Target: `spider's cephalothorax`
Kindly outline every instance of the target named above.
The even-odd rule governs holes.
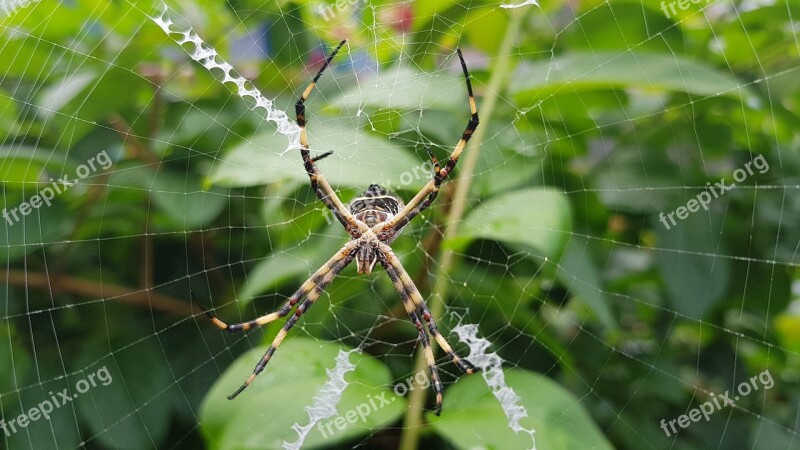
[[[370,273],[378,261],[384,267],[403,303],[404,307],[416,329],[430,373],[431,386],[436,395],[436,415],[441,411],[443,386],[440,380],[433,351],[430,344],[431,339],[435,340],[456,366],[464,373],[473,373],[477,370],[471,363],[458,357],[441,334],[423,298],[390,246],[406,224],[432,204],[438,193],[441,185],[454,168],[468,141],[479,124],[478,115],[467,68],[461,52],[457,51],[465,77],[471,116],[462,135],[445,164],[441,166],[431,151],[427,149],[434,168],[433,176],[423,188],[405,205],[399,197],[374,184],[352,201],[348,209],[341,201],[317,166],[317,162],[333,152],[327,152],[312,158],[309,148],[306,129],[305,102],[325,69],[346,41],[342,41],[329,57],[296,103],[297,124],[300,128],[301,156],[312,187],[318,197],[344,227],[351,239],[298,289],[279,310],[247,322],[228,325],[206,310],[206,314],[216,326],[229,332],[239,332],[262,326],[284,317],[291,315],[249,377],[229,398],[237,397],[263,371],[291,328],[295,325],[302,314],[313,305],[323,291],[343,269],[355,259],[360,273]]]
[[[360,195],[352,200],[349,206],[349,211],[357,221],[361,221],[371,229],[377,225],[391,219],[403,209],[404,204],[399,197],[376,184],[371,184],[369,188]],[[378,239],[371,230],[357,238],[363,242],[359,246],[356,258],[357,270],[358,274],[370,274],[378,260],[378,252],[376,243]],[[402,230],[398,229],[381,236],[390,245]]]

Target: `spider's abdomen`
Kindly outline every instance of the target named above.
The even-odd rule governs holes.
[[[399,213],[402,209],[404,205],[402,201],[399,197],[377,185],[373,184],[364,193],[352,200],[349,206],[350,211],[356,219],[363,222],[370,227],[374,226],[389,219]]]

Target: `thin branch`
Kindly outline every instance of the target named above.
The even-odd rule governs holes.
[[[149,165],[158,166],[161,162],[160,158],[151,151],[139,138],[131,129],[129,125],[121,115],[117,114],[113,114],[108,120],[112,127],[122,139],[125,147],[129,149],[129,159],[137,160],[141,162],[145,165]]]
[[[46,290],[53,294],[68,293],[94,300],[112,301],[153,310],[157,310],[178,316],[186,317],[194,315],[191,305],[173,297],[158,293],[153,290],[136,290],[123,286],[105,282],[100,282],[62,275],[51,276],[41,273],[29,272],[18,270],[11,270],[6,272],[2,281],[9,285]]]
[[[154,285],[154,267],[155,263],[154,252],[155,252],[153,239],[150,233],[149,221],[146,217],[144,231],[139,240],[140,250],[139,277],[139,288],[145,290],[151,290]]]

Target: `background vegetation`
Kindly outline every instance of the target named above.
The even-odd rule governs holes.
[[[432,210],[410,226],[394,246],[447,332],[460,323],[475,323],[506,363],[508,381],[523,399],[540,448],[789,448],[796,445],[800,335],[797,276],[800,205],[797,195],[800,148],[799,5],[786,0],[755,8],[751,1],[700,2],[667,18],[658,0],[543,2],[541,8],[500,9],[495,1],[357,2],[338,13],[335,2],[186,1],[175,6],[202,36],[287,112],[332,45],[346,37],[350,42],[309,102],[311,143],[315,151],[334,150],[321,165],[345,201],[373,182],[390,184],[408,199],[426,180],[402,181],[401,174],[426,160],[424,144],[444,159],[466,124],[468,109],[453,50],[460,46],[470,63],[483,122],[446,190]],[[390,389],[415,371],[416,334],[384,273],[359,278],[348,268],[304,319],[250,392],[231,403],[224,398],[243,380],[280,326],[242,336],[223,335],[189,304],[190,288],[226,320],[248,319],[276,308],[345,241],[343,231],[329,223],[286,139],[148,20],[149,2],[44,1],[21,8],[0,22],[0,168],[4,207],[13,208],[104,149],[115,161],[18,223],[3,222],[0,245],[7,286],[0,294],[0,418],[10,420],[104,365],[115,380],[0,442],[5,448],[273,448],[295,437],[290,425],[307,421],[303,408],[324,383],[338,348],[362,348],[339,412]],[[349,448],[360,442],[372,448],[523,448],[526,436],[514,434],[480,376],[460,378],[443,356],[439,360],[446,386],[443,416],[433,417],[427,391],[419,390],[327,439],[311,434],[307,448]],[[776,383],[669,438],[658,426],[767,369]],[[761,154],[770,170],[751,176],[711,205],[667,230],[658,220]]]

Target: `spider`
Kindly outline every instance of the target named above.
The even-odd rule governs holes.
[[[312,187],[318,197],[340,222],[350,236],[350,240],[297,290],[280,309],[247,322],[228,324],[220,320],[211,312],[198,303],[208,317],[218,328],[232,333],[245,331],[262,326],[289,315],[295,307],[294,313],[286,322],[250,376],[228,399],[233,399],[246,389],[264,369],[290,330],[298,320],[315,302],[323,291],[343,269],[355,259],[358,274],[370,274],[377,263],[383,266],[402,300],[405,309],[418,332],[431,377],[431,385],[436,397],[436,416],[441,413],[443,388],[430,344],[429,336],[435,340],[458,368],[464,373],[471,374],[477,370],[474,365],[456,355],[446,340],[439,332],[425,301],[390,246],[407,223],[431,205],[438,193],[441,185],[454,168],[466,144],[479,124],[478,116],[467,67],[461,52],[457,50],[466,83],[471,117],[460,139],[443,168],[430,150],[426,150],[434,166],[433,178],[405,205],[398,196],[373,183],[347,207],[341,201],[317,166],[317,162],[333,153],[329,151],[313,158],[309,150],[306,127],[305,102],[323,73],[347,40],[344,40],[334,49],[296,103],[296,121],[300,129],[301,156]],[[422,320],[427,324],[427,332],[423,326]]]

